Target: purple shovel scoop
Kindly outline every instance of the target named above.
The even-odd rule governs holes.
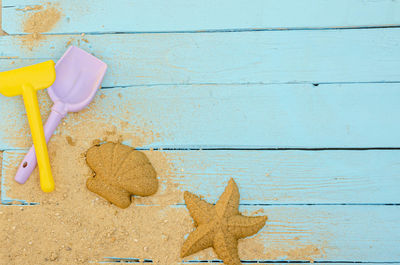
[[[52,86],[48,89],[48,93],[54,104],[52,107],[50,115],[44,127],[46,142],[48,142],[61,120],[65,117],[68,112],[78,112],[87,106],[93,99],[97,91],[100,86],[106,71],[107,67],[105,63],[88,53],[77,47],[71,46],[60,59],[55,66],[56,72],[56,79]],[[16,181],[21,184],[25,183],[37,165],[35,150],[32,146],[21,164],[15,177]]]

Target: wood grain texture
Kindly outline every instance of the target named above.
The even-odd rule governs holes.
[[[257,210],[262,209],[269,218],[267,225],[255,236],[241,241],[239,245],[239,251],[243,260],[271,260],[275,261],[290,260],[296,260],[295,252],[299,252],[297,260],[304,261],[312,259],[339,262],[343,261],[370,262],[399,262],[399,242],[398,235],[400,231],[398,221],[400,214],[398,207],[350,206],[328,207],[324,206],[302,207],[297,206],[259,207],[244,206],[239,209],[248,215]],[[175,211],[177,216],[188,215],[186,207],[176,207],[171,209],[167,206],[163,209],[168,211],[171,217],[168,223],[178,225],[182,221],[179,217],[173,218]],[[186,260],[212,260],[217,259],[210,249],[204,252],[190,256]],[[36,208],[39,213],[41,206],[26,206],[31,210]],[[144,206],[150,211],[154,211],[153,206]],[[115,253],[107,252],[103,256],[111,256]],[[153,232],[161,233],[163,226]],[[254,251],[251,247],[256,247],[258,251]],[[74,232],[69,229],[65,232]],[[142,258],[152,258],[150,257],[142,256]],[[17,215],[23,215],[19,211]],[[57,224],[62,225],[61,220]],[[132,207],[142,207],[133,205]],[[186,235],[182,233],[182,238]]]
[[[51,32],[56,33],[70,33],[93,32],[97,33],[112,32],[158,32],[187,31],[261,29],[322,28],[378,26],[400,24],[400,5],[399,1],[384,0],[376,1],[354,0],[319,0],[311,2],[306,0],[283,0],[279,1],[269,0],[236,1],[222,0],[217,2],[210,0],[201,1],[189,0],[173,0],[169,1],[157,0],[138,0],[134,1],[122,0],[113,1],[77,0],[61,1],[49,1],[64,13],[64,17]],[[39,5],[46,6],[49,0],[35,0],[27,2],[22,0],[4,0],[4,29],[11,34],[18,34],[23,33],[23,25],[25,18],[32,12],[24,12],[24,7]]]
[[[357,147],[400,147],[399,133],[400,126],[394,114],[400,111],[398,100],[400,96],[399,84],[374,84],[322,85],[318,86],[297,84],[281,85],[208,85],[132,87],[108,89],[102,89],[88,109],[77,114],[71,114],[64,120],[67,126],[59,126],[57,133],[65,136],[77,131],[76,137],[85,139],[99,123],[115,125],[122,134],[141,137],[145,140],[134,145],[146,148],[154,147],[173,148],[279,148],[292,147],[296,148]],[[3,128],[0,132],[0,150],[26,148],[31,145],[29,130],[22,101],[20,97],[10,98],[0,96],[0,118]],[[47,115],[50,110],[50,101],[46,93],[42,91],[40,98],[42,114]]]
[[[323,205],[336,204],[400,204],[400,196],[398,189],[400,182],[400,151],[396,150],[347,151],[328,151],[320,152],[298,151],[235,151],[214,150],[210,151],[144,151],[155,162],[154,153],[161,152],[170,165],[171,171],[165,172],[158,170],[162,177],[177,185],[179,190],[186,190],[196,194],[200,194],[209,201],[217,201],[219,196],[223,191],[228,180],[233,177],[240,187],[241,205],[307,205],[319,204]],[[5,151],[3,164],[4,186],[4,200],[20,199],[29,202],[35,202],[35,197],[29,196],[31,190],[35,190],[33,180],[28,184],[22,185],[15,184],[13,180],[18,166],[25,154],[25,150]],[[49,145],[49,152],[53,154],[58,153],[68,152],[68,147],[64,150],[58,146]],[[162,204],[165,198],[161,196],[153,196],[150,203],[155,205]],[[179,198],[169,202],[173,204],[184,204],[183,199]],[[68,158],[67,162],[71,164],[77,164],[73,158]],[[59,182],[60,177],[58,172],[56,178]]]
[[[246,239],[242,245],[244,253],[241,258],[248,260],[294,260],[292,255],[290,259],[284,255],[288,252],[310,247],[303,253],[313,253],[315,248],[319,249],[320,254],[309,255],[310,258],[325,260],[341,261],[346,260],[355,261],[396,262],[400,261],[400,240],[398,236],[400,232],[400,207],[385,205],[254,205],[257,201],[257,194],[265,194],[265,201],[268,202],[269,193],[273,184],[270,177],[257,178],[257,189],[250,180],[252,178],[246,175],[237,175],[236,179],[242,196],[242,203],[246,202],[251,205],[241,205],[240,210],[247,214],[266,214],[269,218],[267,226],[251,240],[259,244],[264,250],[256,255],[246,252]],[[166,152],[168,158],[172,163],[172,175],[177,177],[169,181],[177,183],[176,189],[193,190],[198,194],[205,195],[211,202],[215,201],[229,176],[219,174],[218,169],[214,176],[207,168],[209,162],[205,161],[204,167],[201,171],[192,166],[195,160],[201,165],[203,161],[196,157],[194,150],[185,152]],[[4,158],[5,178],[5,187],[12,181],[13,173],[23,153],[19,151],[13,152],[7,151]],[[302,190],[310,192],[309,185],[302,188],[293,187],[293,191],[277,192],[273,195],[279,196],[278,201],[297,192],[301,194]],[[184,205],[175,205],[181,202],[181,198],[175,201],[171,201],[164,207],[171,207],[178,211],[188,211]],[[331,193],[335,192],[338,197],[346,196],[346,184],[341,188],[333,183]],[[78,181],[83,176],[70,176],[81,193],[86,189],[84,181]],[[13,194],[34,194],[23,190],[27,187],[33,189],[29,183],[19,187],[13,186]],[[131,207],[157,207],[157,196],[166,196],[162,194],[156,194],[152,205],[139,204],[139,197]],[[61,183],[67,181],[58,179],[57,184],[61,193],[65,192],[66,185]],[[318,180],[313,186],[316,193],[320,192],[320,197],[324,190],[318,187]],[[204,256],[200,254],[189,257],[190,260],[203,260]],[[377,180],[375,186],[368,189],[373,197],[374,187],[380,188]],[[285,185],[295,184],[297,180],[289,178]],[[239,167],[247,167],[246,160],[237,163]],[[231,171],[244,171],[231,166],[227,166]],[[216,168],[223,163],[216,160]],[[154,156],[147,151],[150,160]],[[358,172],[357,167],[349,169]],[[276,154],[276,160],[282,159]],[[166,179],[161,174],[159,179]],[[325,185],[330,185],[327,179]],[[354,190],[349,183],[348,187]],[[307,182],[306,176],[303,183]],[[354,192],[354,196],[360,195]],[[104,255],[112,255],[111,252]],[[56,175],[56,179],[61,177]]]
[[[0,71],[60,57],[68,43],[78,45],[108,63],[109,70],[103,84],[104,88],[88,110],[69,116],[59,128],[55,137],[80,134],[76,141],[89,143],[93,138],[93,131],[105,124],[112,126],[122,135],[140,138],[127,143],[144,148],[158,147],[181,148],[269,148],[400,147],[398,137],[400,127],[395,114],[399,112],[400,28],[360,29],[375,27],[399,27],[400,2],[387,0],[317,0],[311,4],[304,0],[260,1],[245,2],[221,0],[217,9],[214,1],[122,1],[73,1],[52,1],[63,11],[63,17],[49,35],[31,50],[25,46],[22,36],[0,36]],[[334,264],[367,262],[383,264],[387,262],[400,264],[399,183],[399,150],[341,151],[321,151],[213,150],[163,151],[173,167],[170,180],[181,189],[204,195],[210,201],[216,200],[228,178],[236,177],[242,195],[241,210],[248,214],[261,210],[269,216],[268,226],[252,240],[265,248],[257,256],[243,255],[243,259],[255,261],[294,261],[293,257],[272,254],[282,250],[289,252],[304,247],[317,248],[322,253],[309,257],[323,263],[332,260]],[[31,194],[22,190],[32,188],[32,183],[9,190],[17,166],[30,144],[30,137],[21,98],[6,99],[0,95],[0,150],[5,150],[2,171],[2,201],[18,200],[32,202]],[[18,11],[28,5],[45,4],[41,1],[3,0],[4,26],[9,33],[21,34],[25,17],[33,12]],[[49,99],[41,91],[41,109],[45,118],[50,107]],[[179,211],[187,211],[178,197],[167,206]],[[154,207],[162,199],[156,196],[150,204],[135,205],[135,207]],[[189,260],[210,260],[199,254]],[[341,31],[334,28],[361,28]],[[155,31],[162,34],[137,34]],[[244,252],[248,249],[245,241],[242,246]],[[90,33],[80,37],[81,32]]]
[[[81,36],[77,35],[49,35],[30,51],[23,43],[23,36],[3,36],[0,40],[0,71],[23,66],[49,59],[58,60],[64,52],[69,43],[78,45],[106,62],[109,68],[103,83],[104,87],[135,85],[184,84],[259,83],[267,84],[276,83],[328,83],[337,82],[341,83],[362,82],[400,82],[398,73],[400,52],[398,45],[400,41],[400,29],[391,29],[308,31],[248,32],[189,34],[118,34]]]

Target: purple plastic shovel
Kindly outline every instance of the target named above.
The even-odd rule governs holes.
[[[50,115],[44,127],[46,142],[48,142],[61,120],[66,116],[68,112],[78,112],[87,106],[93,99],[97,91],[100,86],[106,71],[107,67],[105,63],[88,53],[77,47],[71,46],[60,59],[55,66],[56,72],[56,79],[52,86],[48,88],[48,93],[54,104],[52,107]],[[15,177],[16,181],[21,184],[25,183],[33,171],[37,164],[34,146],[33,145],[21,164]]]

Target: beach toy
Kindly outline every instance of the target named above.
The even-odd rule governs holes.
[[[54,62],[51,60],[45,62],[21,68],[0,73],[0,93],[9,97],[20,95],[22,94],[27,114],[32,136],[34,146],[35,146],[39,166],[40,178],[40,184],[43,191],[50,192],[54,190],[54,181],[52,176],[45,137],[37,99],[36,91],[38,90],[47,88],[52,85],[56,78],[56,74],[54,66]]]
[[[51,109],[51,112],[46,122],[44,129],[44,134],[47,142],[48,142],[61,120],[66,116],[68,112],[78,112],[87,106],[93,99],[97,91],[100,86],[106,71],[107,67],[105,63],[81,49],[70,45],[69,48],[56,64],[55,68],[57,77],[53,85],[48,89],[48,93],[54,104]],[[25,183],[37,165],[34,147],[31,147],[18,169],[15,180],[21,184]]]

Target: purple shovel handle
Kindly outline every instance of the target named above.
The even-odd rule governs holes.
[[[30,176],[37,165],[37,161],[34,146],[32,146],[19,167],[15,179],[16,181],[21,184],[25,183]],[[45,137],[47,143],[51,137],[56,129],[61,120],[65,117],[66,114],[61,114],[53,109],[55,109],[54,105],[44,127]]]

